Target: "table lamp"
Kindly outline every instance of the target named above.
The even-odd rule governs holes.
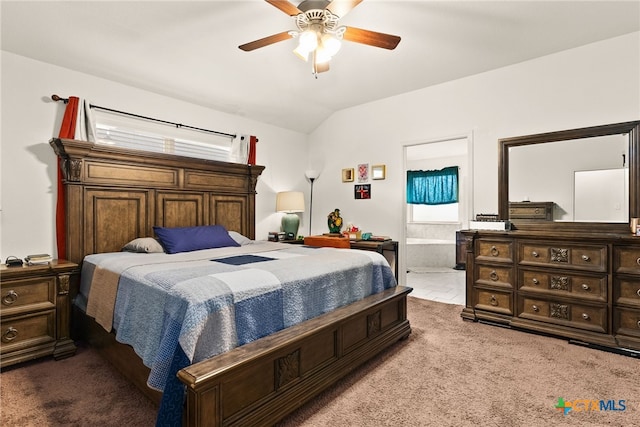
[[[276,212],[285,212],[285,214],[282,218],[282,231],[285,232],[288,239],[290,232],[294,239],[297,238],[297,234],[299,226],[300,220],[299,216],[295,213],[300,212],[304,212],[304,196],[302,192],[293,191],[277,192],[276,207]]]

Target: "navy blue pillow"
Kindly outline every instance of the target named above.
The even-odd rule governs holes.
[[[156,235],[167,253],[171,254],[205,249],[225,247],[236,247],[240,246],[229,234],[227,230],[221,225],[206,226],[182,227],[169,228],[154,226],[153,228]]]

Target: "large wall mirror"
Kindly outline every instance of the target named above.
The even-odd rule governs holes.
[[[629,217],[640,217],[640,121],[629,122],[509,138],[499,139],[500,158],[499,165],[499,214],[501,219],[509,219],[515,229],[585,231],[616,232],[629,232]]]

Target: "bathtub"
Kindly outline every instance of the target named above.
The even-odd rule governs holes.
[[[443,267],[454,268],[456,265],[456,243],[455,239],[450,240],[408,237],[406,240],[406,266],[408,270],[419,270],[423,268]]]

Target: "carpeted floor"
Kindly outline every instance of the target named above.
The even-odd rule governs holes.
[[[462,307],[410,297],[408,310],[413,332],[407,341],[400,342],[285,419],[279,426],[536,426],[545,425],[598,426],[640,426],[640,360],[607,352],[575,346],[561,340],[480,324],[462,321],[459,315]],[[4,370],[0,376],[0,424],[4,426],[123,426],[147,426],[155,423],[155,408],[136,390],[126,382],[90,348],[80,347],[76,356],[59,361],[44,359]],[[576,400],[601,401],[615,400],[617,409],[623,409],[619,401],[624,400],[625,410],[579,411],[583,406]],[[555,407],[560,397],[577,406],[566,415]]]

